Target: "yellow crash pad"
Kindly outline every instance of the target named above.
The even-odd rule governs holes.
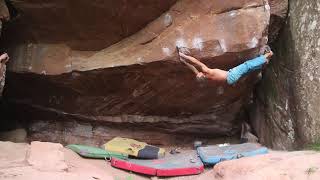
[[[127,154],[127,155],[136,157],[144,159],[157,159],[160,157],[164,157],[165,153],[165,149],[150,145],[144,142],[137,141],[133,139],[126,138],[116,137],[105,144],[104,147],[106,151]]]

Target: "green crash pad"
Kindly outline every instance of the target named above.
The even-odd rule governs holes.
[[[72,145],[67,145],[66,148],[70,149],[78,154],[83,157],[89,158],[102,159],[108,159],[112,157],[115,157],[121,159],[127,159],[127,155],[120,153],[114,152],[110,152],[100,148],[83,145],[82,145],[70,144]]]

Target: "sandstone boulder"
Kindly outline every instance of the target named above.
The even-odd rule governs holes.
[[[269,4],[271,9],[271,13],[269,31],[269,42],[273,42],[276,40],[277,40],[279,33],[281,29],[285,23],[287,17],[289,4],[288,0],[269,0]]]
[[[320,154],[316,152],[306,152],[303,151],[299,152],[273,152],[269,154],[265,155],[229,161],[222,162],[215,166],[214,169],[200,176],[197,180],[205,180],[209,179],[216,180],[262,180],[305,180],[309,179],[311,180],[315,180],[320,178],[319,164],[320,162]]]
[[[254,121],[258,122],[255,128],[262,142],[276,149],[296,149],[312,143],[317,143],[320,137],[320,108],[319,104],[320,100],[319,94],[320,84],[320,71],[319,67],[320,49],[320,32],[318,26],[320,19],[320,6],[319,2],[313,1],[300,1],[292,0],[290,6],[290,11],[288,20],[282,32],[281,32],[279,41],[275,42],[276,55],[270,67],[265,73],[265,77],[259,90],[259,97],[255,106]]]
[[[7,7],[4,1],[5,0],[0,0],[0,34],[2,31],[3,22],[9,20],[9,12]],[[0,62],[0,98],[2,95],[3,90],[5,83],[6,67],[6,62]],[[1,51],[0,53],[2,53]]]
[[[2,63],[0,63],[0,96],[1,98],[4,87],[5,83],[6,71],[6,64]]]
[[[184,133],[215,136],[232,135],[238,132],[243,117],[242,108],[247,104],[258,75],[253,73],[234,86],[229,86],[213,83],[202,88],[195,80],[191,72],[177,61],[176,46],[186,49],[193,55],[212,67],[228,69],[258,55],[259,48],[267,43],[270,8],[267,1],[199,0],[201,1],[182,0],[173,5],[170,9],[137,33],[111,46],[107,46],[135,32],[138,26],[131,26],[131,19],[141,19],[139,27],[159,15],[175,1],[159,1],[160,10],[154,12],[152,3],[128,1],[113,6],[125,8],[122,12],[133,14],[130,20],[122,16],[123,24],[131,30],[112,39],[108,37],[119,29],[108,29],[114,25],[118,28],[117,19],[108,20],[101,14],[104,10],[110,8],[107,4],[81,3],[71,11],[65,10],[72,5],[71,1],[56,1],[49,3],[18,1],[12,3],[21,13],[16,25],[9,28],[8,33],[16,32],[12,28],[21,32],[19,36],[7,39],[11,52],[12,60],[9,77],[8,90],[7,97],[23,115],[17,118],[31,119],[35,121],[84,121],[101,124],[109,127],[129,129],[134,132],[144,130],[180,134]],[[79,11],[83,6],[96,10],[96,14],[81,18],[75,18],[87,13]],[[136,8],[139,4],[142,9],[146,8],[152,15],[147,18],[142,18]],[[45,11],[49,16],[41,16]],[[32,36],[24,36],[31,32]]]
[[[60,172],[65,171],[69,168],[65,162],[64,156],[63,147],[61,144],[45,142],[41,142],[36,141],[32,142],[31,143],[28,159],[27,160],[30,165],[35,169],[39,170],[40,171],[55,171]]]
[[[59,144],[40,142],[32,142],[31,145],[22,143],[0,142],[0,180],[44,180],[58,180],[62,179],[67,180],[94,180],[98,179],[103,180],[109,180],[114,179],[108,171],[112,168],[110,165],[106,167],[106,161],[97,161],[82,158],[73,152],[69,152]],[[65,172],[65,167],[71,167]],[[98,165],[94,164],[98,162]]]
[[[84,1],[66,0],[40,1],[42,0],[28,1],[23,0],[21,1],[12,1],[11,3],[16,13],[16,17],[7,30],[4,39],[10,43],[20,43],[22,39],[25,42],[38,42],[54,44],[65,44],[73,49],[87,51],[96,50],[100,50],[109,46],[136,32],[141,29],[151,21],[158,17],[172,5],[177,0],[139,0],[121,1],[115,0],[88,2]]]
[[[26,142],[27,134],[26,130],[24,129],[13,129],[15,130],[7,131],[0,132],[0,141],[7,141],[19,143]]]
[[[4,142],[0,142],[0,169],[2,169],[16,167],[22,166],[27,164],[26,159],[27,153],[29,148],[29,144],[21,143]]]
[[[175,46],[187,47],[193,55],[205,60],[213,66],[226,69],[257,55],[258,48],[266,43],[267,29],[270,12],[261,1],[229,1],[216,4],[211,1],[202,1],[198,2],[185,0],[177,3],[171,9],[138,33],[108,48],[98,52],[92,52],[85,55],[81,52],[72,50],[66,45],[52,44],[23,44],[14,48],[12,53],[14,61],[11,65],[12,77],[11,82],[21,82],[9,84],[8,97],[18,103],[27,106],[36,119],[45,120],[52,117],[42,116],[47,113],[38,113],[40,116],[35,115],[35,110],[39,112],[49,112],[66,117],[68,119],[77,119],[117,124],[134,123],[139,127],[152,125],[154,129],[164,130],[170,132],[188,132],[211,133],[217,135],[234,134],[237,130],[237,117],[249,94],[252,87],[255,75],[246,79],[236,87],[229,87],[213,84],[206,88],[199,87],[191,74],[182,65],[175,62],[176,57]],[[15,86],[22,83],[27,83],[23,91]],[[29,72],[34,74],[24,74]]]

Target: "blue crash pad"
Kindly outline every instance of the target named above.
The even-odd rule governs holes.
[[[218,163],[222,161],[236,159],[243,157],[247,157],[264,154],[268,153],[268,149],[258,144],[248,143],[243,143],[245,144],[241,144],[222,146],[216,146],[218,145],[203,147],[198,147],[197,150],[200,157],[204,164],[209,165],[213,165]]]

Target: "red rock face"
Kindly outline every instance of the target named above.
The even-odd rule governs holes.
[[[33,33],[34,41],[29,43],[20,42],[11,47],[12,60],[9,77],[10,81],[15,83],[9,83],[7,97],[14,103],[23,110],[23,118],[38,120],[71,120],[101,123],[108,127],[129,127],[137,131],[145,130],[177,134],[181,133],[216,136],[221,135],[231,135],[238,132],[240,122],[243,118],[242,109],[247,103],[257,77],[256,72],[244,78],[235,86],[229,86],[212,82],[202,86],[196,81],[192,73],[177,61],[176,46],[185,48],[193,55],[214,68],[228,69],[258,55],[259,48],[267,43],[268,29],[270,14],[268,3],[256,0],[252,1],[216,0],[182,0],[173,5],[170,9],[137,33],[111,46],[107,46],[119,40],[124,36],[114,34],[122,31],[111,29],[101,31],[100,24],[106,21],[101,17],[104,9],[111,7],[90,2],[88,6],[98,11],[86,18],[68,19],[70,17],[81,17],[80,8],[70,11],[71,15],[67,17],[65,9],[69,4],[63,4],[56,8],[60,1],[39,5],[35,3],[25,2],[15,2],[17,7],[22,13],[17,27],[30,23],[29,31],[20,33],[22,37],[29,32]],[[131,9],[128,13],[138,13],[137,18],[143,17],[135,7],[139,4],[155,17],[174,1],[161,1],[161,3],[146,3],[123,1],[120,7]],[[47,17],[51,19],[56,15],[61,15],[63,23],[69,26],[59,26],[59,22],[52,21],[44,22]],[[81,19],[92,18],[92,26],[83,25]],[[117,21],[118,15],[105,26],[112,27]],[[162,6],[162,10],[157,11],[149,10],[156,5]],[[46,8],[51,16],[37,16],[44,13]],[[74,29],[75,24],[80,24],[80,28]],[[43,32],[50,32],[50,36],[45,36]],[[92,51],[103,47],[108,47],[99,51]],[[132,21],[136,18],[132,14]],[[110,35],[115,39],[108,39]],[[78,51],[85,49],[91,51]],[[148,22],[147,18],[142,22]],[[53,27],[59,28],[54,31]]]
[[[141,29],[151,21],[158,17],[172,5],[177,1],[175,0],[111,0],[106,1],[100,0],[88,1],[66,0],[60,0],[48,1],[36,0],[34,1],[15,1],[11,3],[17,10],[19,14],[8,31],[10,33],[6,37],[8,42],[18,42],[22,40],[25,42],[60,43],[65,44],[76,50],[100,50],[109,46],[136,32]]]

